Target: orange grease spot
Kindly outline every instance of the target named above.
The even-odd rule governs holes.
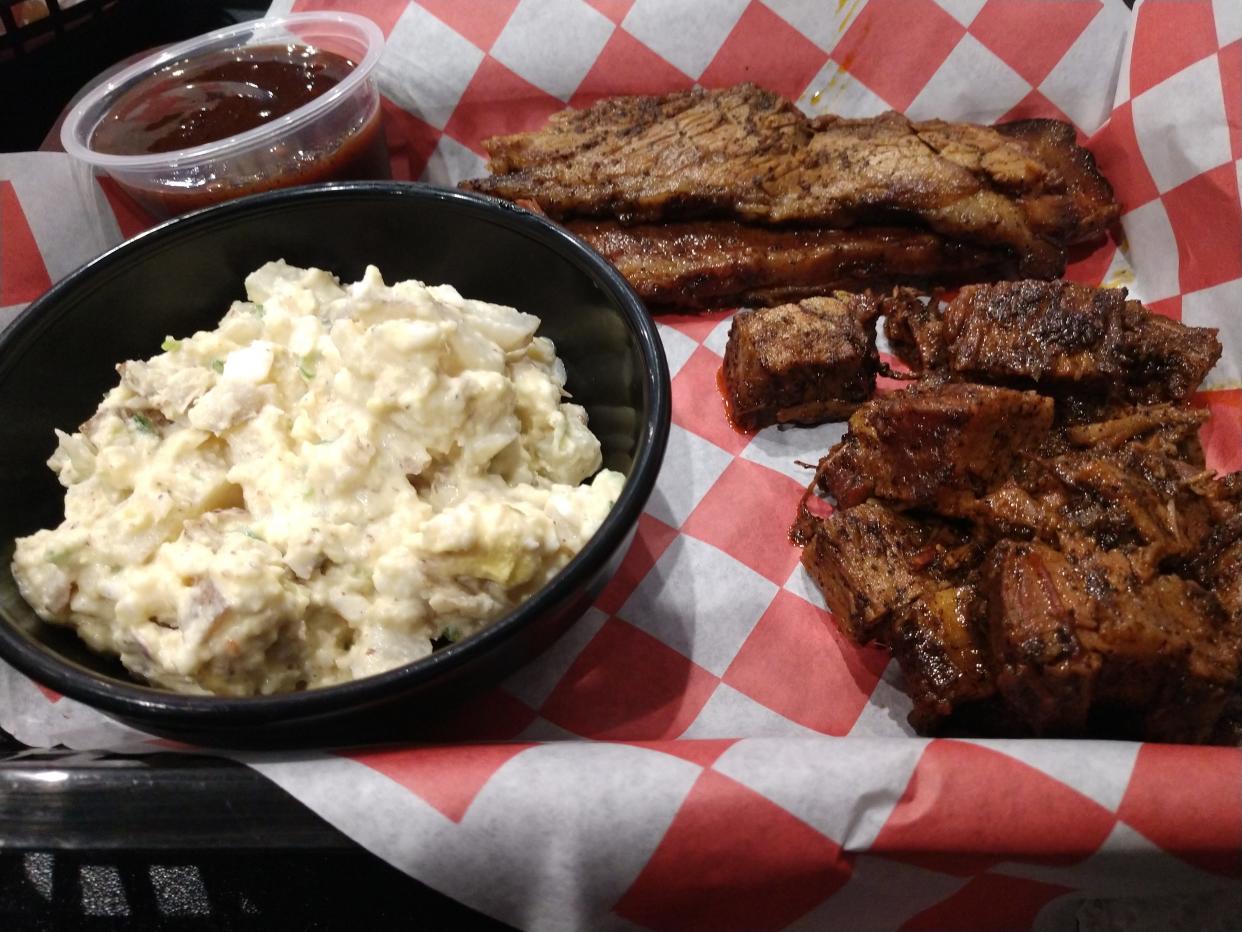
[[[716,378],[717,388],[723,404],[726,420],[732,429],[743,436],[751,436],[758,431],[745,429],[738,424],[734,416],[732,401],[725,378],[723,365],[717,369]]]

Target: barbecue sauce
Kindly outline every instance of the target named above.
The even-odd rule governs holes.
[[[731,395],[728,389],[725,377],[723,365],[717,369],[716,376],[717,389],[722,401],[726,420],[730,427],[736,432],[745,436],[753,435],[756,431],[745,428],[739,425],[735,418]]]
[[[357,64],[335,53],[301,44],[253,46],[229,49],[166,65],[125,92],[95,129],[90,140],[91,149],[104,154],[133,155],[171,152],[215,142],[251,130],[296,110],[338,85]],[[130,194],[158,214],[178,213],[215,202],[268,189],[335,179],[390,177],[378,108],[364,123],[322,138],[301,127],[296,146],[278,138],[258,155],[277,164],[247,169],[245,154],[236,158],[240,173],[195,187],[154,190],[125,185]]]

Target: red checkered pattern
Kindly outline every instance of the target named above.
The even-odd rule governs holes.
[[[247,761],[382,857],[443,892],[520,927],[694,929],[1046,927],[1075,897],[1187,891],[1237,881],[1242,843],[1242,751],[1091,742],[934,740],[915,738],[903,720],[908,706],[885,654],[844,642],[785,534],[812,462],[842,435],[842,425],[736,434],[715,401],[730,312],[659,318],[675,389],[667,463],[624,564],[589,613],[543,657],[438,723],[438,743],[288,761],[250,755]],[[511,0],[469,4],[440,0],[296,0],[295,8],[352,8],[372,15],[390,38],[380,75],[395,175],[449,183],[481,172],[484,137],[539,127],[551,112],[606,96],[753,80],[789,95],[810,113],[873,114],[890,106],[920,116],[986,120],[1046,116],[1071,120],[1115,185],[1125,214],[1109,242],[1073,253],[1069,278],[1127,286],[1162,315],[1220,329],[1227,352],[1194,402],[1213,412],[1203,435],[1210,465],[1223,472],[1242,468],[1242,225],[1238,160],[1242,153],[1242,5],[1235,0],[1147,0],[1133,16],[1118,0]],[[109,184],[86,179],[60,156],[0,156],[0,322],[78,263],[146,223]],[[149,741],[0,667],[0,723],[29,743],[141,747]]]
[[[0,242],[0,306],[28,303],[51,287],[51,281],[11,181],[0,181],[0,227],[4,232],[4,238]]]

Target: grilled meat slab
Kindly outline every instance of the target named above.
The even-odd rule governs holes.
[[[840,290],[860,291],[870,287],[897,285],[933,286],[992,280],[1011,274],[1013,263],[1003,251],[957,242],[926,231],[899,227],[856,227],[844,230],[821,227],[779,229],[725,220],[703,220],[656,224],[625,225],[613,220],[571,220],[565,225],[613,263],[649,306],[697,308],[776,305]]]
[[[1039,447],[1052,427],[1053,401],[1036,393],[961,383],[926,384],[875,398],[850,416],[848,435],[821,462],[816,474],[820,489],[834,497],[839,507],[848,508],[874,496],[912,506],[934,507],[946,514],[960,514],[977,495],[983,494],[1012,470],[1017,459]]]
[[[511,200],[530,199],[556,220],[593,217],[639,223],[698,218],[725,218],[763,225],[794,223],[840,228],[894,221],[915,224],[952,239],[1008,249],[1024,275],[1053,278],[1064,270],[1064,245],[1097,237],[1119,213],[1112,192],[1068,124],[1042,120],[988,127],[939,121],[913,122],[892,111],[871,119],[807,118],[788,100],[746,83],[725,90],[694,90],[657,97],[610,98],[583,109],[554,113],[544,130],[486,140],[491,177],[465,183],[464,187]]]
[[[917,369],[939,369],[964,380],[1035,388],[1059,396],[1072,394],[1125,403],[1149,403],[1186,400],[1198,387],[1222,353],[1215,329],[1190,327],[1147,311],[1139,302],[1127,301],[1125,288],[1093,288],[1062,281],[1025,281],[965,286],[939,317],[933,309],[896,308],[886,321],[886,332],[902,359]]]
[[[876,302],[868,296],[839,293],[834,297],[809,298],[794,304],[740,312],[733,318],[723,364],[723,378],[734,423],[742,429],[755,429],[775,423],[813,424],[846,417],[873,394],[879,361],[875,343]]]

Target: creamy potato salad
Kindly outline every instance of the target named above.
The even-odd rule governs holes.
[[[549,340],[535,335],[539,318],[409,280],[387,287],[374,266],[356,283],[342,286],[329,273],[274,262],[246,278],[247,302],[235,302],[216,330],[165,340],[160,356],[118,365],[121,381],[77,434],[62,433],[49,464],[67,488],[64,523],[18,541],[12,569],[24,596],[43,619],[73,626],[94,649],[117,654],[128,669],[149,681],[179,691],[237,695],[266,694],[337,683],[395,668],[488,625],[540,587],[584,545],[616,501],[625,477],[601,467],[601,450],[581,407],[565,402],[565,371]]]

